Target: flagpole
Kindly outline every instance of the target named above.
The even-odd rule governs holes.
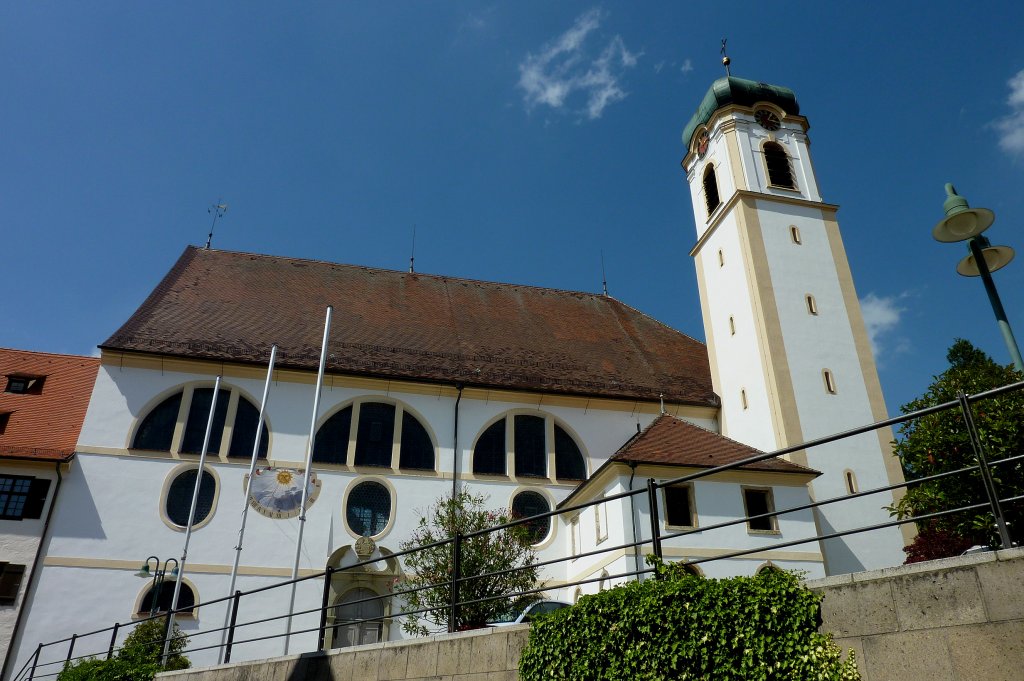
[[[221,376],[217,376],[213,390],[209,414],[199,461],[196,479],[185,536],[182,554],[178,567],[178,576],[176,580],[165,635],[161,663],[166,664],[173,632],[175,613],[178,603],[181,585],[185,574],[187,554],[196,512],[206,457],[208,450],[221,381]]]
[[[271,349],[267,375],[262,397],[252,454],[245,491],[237,544],[235,548],[235,553],[228,592],[230,598],[234,593],[240,561],[240,555],[242,550],[252,483],[257,464],[265,416],[265,412],[277,354],[277,347],[275,343]],[[222,642],[219,654],[219,662],[223,663],[224,650],[230,618],[231,608],[227,607],[225,614],[224,630],[222,632]]]
[[[307,441],[304,474],[300,509],[298,534],[292,574],[292,585],[286,627],[284,647],[284,655],[288,654],[293,612],[297,585],[294,581],[298,576],[307,502],[309,487],[308,483],[312,459],[314,441],[318,416],[320,396],[322,387],[328,348],[328,343],[333,307],[327,306],[321,354],[313,406],[309,436]]]

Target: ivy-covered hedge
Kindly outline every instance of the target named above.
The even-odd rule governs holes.
[[[845,662],[830,635],[818,633],[820,596],[804,588],[794,575],[778,570],[762,571],[758,576],[716,580],[692,576],[673,566],[658,564],[657,578],[628,584],[580,599],[577,605],[535,620],[519,666],[522,681],[557,679],[678,679],[718,681],[858,681],[860,677],[851,651]]]

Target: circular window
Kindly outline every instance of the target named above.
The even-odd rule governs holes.
[[[354,534],[361,536],[375,536],[382,533],[390,520],[391,506],[391,496],[389,490],[382,484],[372,481],[365,481],[356,485],[349,493],[347,501],[346,516],[349,527]]]
[[[168,520],[174,524],[183,527],[187,526],[189,517],[198,469],[194,468],[179,473],[171,482],[168,488],[165,503],[165,509]],[[208,518],[211,514],[216,493],[216,482],[214,477],[209,471],[203,470],[193,525],[198,525]]]
[[[540,514],[546,513],[551,510],[549,502],[542,494],[532,491],[524,491],[515,496],[512,503],[512,513],[514,518],[528,518]],[[524,523],[531,541],[534,545],[541,542],[548,536],[550,529],[550,517],[544,517]]]

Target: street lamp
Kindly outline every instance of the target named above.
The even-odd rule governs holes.
[[[153,585],[150,590],[151,598],[151,604],[150,615],[152,616],[156,614],[158,607],[158,601],[164,580],[165,575],[169,575],[172,580],[177,580],[178,574],[178,561],[173,558],[168,558],[163,564],[163,568],[160,567],[160,559],[155,556],[149,556],[135,576],[145,579],[152,577],[153,581]],[[154,568],[150,570],[150,561],[154,561]],[[168,572],[168,565],[173,562],[173,567]]]
[[[946,183],[945,188],[947,196],[943,206],[945,216],[933,229],[933,237],[940,242],[953,242],[966,241],[970,254],[960,261],[956,271],[963,276],[981,276],[994,313],[1016,370],[1024,374],[1024,363],[991,275],[995,271],[1009,263],[1014,257],[1014,250],[1007,246],[994,246],[981,234],[993,224],[995,217],[993,211],[983,208],[970,209],[966,199],[958,195],[952,184]]]

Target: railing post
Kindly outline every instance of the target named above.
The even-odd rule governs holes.
[[[325,648],[325,635],[327,620],[327,612],[329,604],[329,598],[334,567],[328,566],[325,573],[325,579],[322,600],[318,638],[318,645],[317,650],[322,652]]]
[[[171,629],[172,617],[174,613],[173,609],[169,608],[165,618],[164,633],[162,643],[162,650],[167,651],[170,649],[169,640],[172,635]],[[167,665],[167,657],[162,655],[160,662],[161,665]]]
[[[28,681],[33,681],[39,659],[43,645],[42,643],[39,643],[35,652],[33,656],[32,664],[29,675]]]
[[[988,463],[984,453],[984,448],[980,439],[966,393],[960,391],[957,396],[975,455],[978,461],[984,487],[991,507],[1002,548],[1007,549],[1013,546],[1002,510],[997,491],[989,469]]]
[[[655,556],[660,560],[663,556],[660,535],[660,522],[657,498],[657,487],[654,479],[650,478],[647,485],[650,513],[650,518],[652,537],[652,549]]]
[[[459,601],[458,596],[458,584],[461,574],[461,565],[462,535],[456,532],[453,538],[453,556],[452,567],[450,619],[449,622],[449,632],[455,632],[458,628],[458,605]]]
[[[78,634],[73,634],[70,640],[67,654],[65,664],[70,663],[77,638]]]
[[[115,622],[112,629],[112,633],[108,650],[106,659],[108,660],[112,658],[114,650],[116,644],[116,640],[120,624]]]
[[[241,594],[241,590],[236,590],[232,598],[232,607],[227,637],[224,654],[224,663],[227,664],[230,660],[233,643]]]

